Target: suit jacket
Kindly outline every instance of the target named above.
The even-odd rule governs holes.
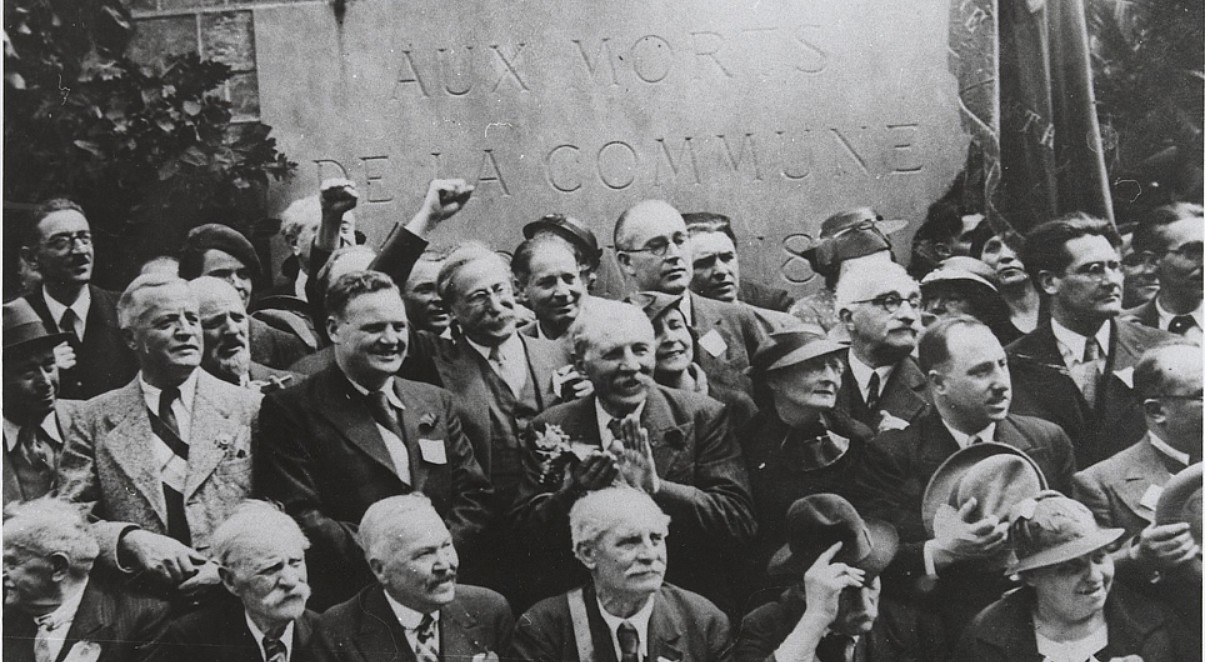
[[[81,346],[75,347],[77,363],[72,369],[60,371],[60,387],[58,396],[63,399],[85,400],[124,385],[135,375],[138,369],[135,357],[123,338],[118,325],[116,311],[119,294],[88,285],[91,301],[85,324],[85,331]],[[43,289],[39,289],[25,298],[39,315],[48,331],[55,333],[60,332],[43,297]]]
[[[249,341],[252,359],[257,362],[282,371],[312,351],[301,338],[289,332],[278,329],[254,317],[249,317]]]
[[[855,379],[850,374],[843,379],[836,401],[836,408],[873,430],[879,430],[885,413],[909,423],[924,414],[931,401],[925,377],[915,359],[909,356],[898,362],[885,383],[881,388],[878,406],[875,412],[868,411]]]
[[[354,535],[365,509],[382,498],[417,491],[426,494],[449,526],[458,550],[468,553],[493,515],[492,490],[463,431],[450,393],[429,385],[394,378],[394,389],[405,407],[399,421],[410,458],[411,485],[407,485],[398,474],[364,399],[353,387],[336,364],[298,385],[266,396],[257,425],[255,473],[258,494],[279,501],[299,523],[312,544],[308,554],[314,596],[312,604],[322,608],[344,599],[371,579]],[[440,442],[444,457],[421,450],[433,440]]]
[[[695,359],[712,380],[743,391],[752,395],[751,381],[742,371],[749,366],[749,359],[767,340],[765,327],[751,308],[743,304],[719,301],[688,293],[692,308],[693,328],[701,344]],[[713,331],[723,340],[723,349],[715,354],[705,348],[712,343],[706,340]]]
[[[785,290],[742,277],[739,287],[738,299],[748,305],[786,313],[796,300]]]
[[[175,620],[155,643],[149,660],[156,662],[263,662],[260,645],[246,623],[246,613],[242,603],[228,595],[215,602]],[[313,634],[318,622],[318,614],[308,610],[294,622],[292,644],[289,662],[310,662],[313,658],[311,650]]]
[[[1156,305],[1157,296],[1150,299],[1150,300],[1132,308],[1124,310],[1121,317],[1126,320],[1132,322],[1145,326],[1158,329],[1159,327],[1159,317]]]
[[[386,599],[383,588],[378,584],[364,589],[347,601],[333,607],[320,617],[314,657],[320,662],[414,662],[415,657],[402,628]],[[439,610],[440,660],[450,662],[470,662],[487,659],[497,660],[501,652],[509,648],[514,619],[504,598],[492,590],[463,584],[456,586],[456,599]]]
[[[1131,369],[1147,348],[1174,337],[1167,333],[1122,320],[1114,320],[1108,354],[1098,389],[1098,406],[1094,408],[1087,403],[1064,363],[1049,321],[1045,320],[1033,331],[1010,345],[1007,350],[1013,385],[1013,411],[1045,419],[1058,424],[1072,440],[1080,467],[1088,467],[1132,445],[1146,433],[1146,426],[1139,399],[1131,387]]]
[[[656,594],[648,629],[648,661],[697,662],[730,662],[733,658],[728,619],[716,606],[701,596],[668,584],[663,584]],[[516,626],[513,642],[508,659],[525,662],[580,662],[567,595],[559,595],[543,600],[521,616]],[[594,653],[594,662],[617,662],[610,632],[601,614],[593,585],[588,583],[582,591]]]
[[[56,661],[61,662],[77,647],[81,655],[86,647],[100,646],[100,655],[94,662],[127,662],[143,660],[147,657],[151,644],[160,634],[166,625],[169,607],[164,601],[136,594],[106,578],[99,572],[93,572],[86,586],[77,611]],[[5,606],[3,618],[3,662],[34,662],[34,643],[37,627],[33,619],[14,607]]]
[[[749,485],[740,449],[729,428],[726,407],[709,398],[661,386],[650,388],[640,424],[649,431],[653,457],[661,488],[654,500],[672,519],[668,541],[669,579],[722,604],[734,602],[730,587],[716,578],[729,577],[729,557],[747,548],[756,531]],[[548,490],[541,481],[541,469],[535,455],[527,451],[518,500],[512,512],[517,531],[534,549],[533,554],[548,553],[534,582],[547,582],[539,597],[557,594],[581,578],[580,564],[572,557],[567,514],[577,496]],[[594,396],[556,406],[537,417],[536,422],[560,425],[569,438],[601,446]]]
[[[27,491],[19,482],[16,468],[8,450],[7,438],[3,448],[3,502],[6,506],[12,502],[31,500],[44,495]],[[60,399],[55,402],[55,413],[61,438],[65,440],[67,431],[73,418],[84,403],[77,401]],[[57,466],[51,469],[57,473]]]
[[[116,565],[117,545],[122,532],[135,526],[160,534],[167,535],[167,514],[148,412],[139,382],[136,378],[124,387],[85,402],[71,423],[59,469],[59,495],[67,499],[87,505],[98,522],[92,526],[102,549],[102,560]],[[227,383],[198,369],[189,443],[188,473],[183,498],[193,546],[201,551],[207,548],[209,535],[252,490],[252,460],[251,429],[262,395]]]
[[[396,376],[412,381],[416,381],[442,387],[443,383],[432,359],[418,344],[417,337],[421,333],[410,326],[407,354]],[[330,344],[321,349],[300,359],[289,367],[289,372],[297,373],[304,378],[313,375],[334,364],[334,348]]]

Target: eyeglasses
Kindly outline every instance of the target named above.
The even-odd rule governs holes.
[[[870,299],[850,302],[856,304],[872,304],[884,310],[889,313],[894,313],[899,310],[903,303],[908,303],[914,310],[919,308],[921,302],[921,298],[920,294],[913,294],[906,298],[902,297],[896,293],[893,292]]]
[[[1122,259],[1122,264],[1128,267],[1135,267],[1139,266],[1154,267],[1162,257],[1171,254],[1190,261],[1203,261],[1203,244],[1199,242],[1189,242],[1175,249],[1160,252],[1147,250],[1129,254]]]
[[[1121,260],[1122,265],[1130,268],[1141,266],[1152,268],[1156,266],[1160,256],[1154,252],[1148,251],[1142,251],[1127,255]]]
[[[664,257],[668,252],[671,245],[676,246],[681,251],[687,240],[687,236],[682,233],[677,233],[672,238],[662,237],[657,237],[648,241],[644,247],[636,249],[619,249],[625,252],[646,252],[658,257]]]
[[[63,251],[71,249],[77,241],[84,248],[92,246],[92,236],[90,232],[86,231],[82,231],[74,234],[60,234],[52,236],[44,242],[44,245],[56,251]]]

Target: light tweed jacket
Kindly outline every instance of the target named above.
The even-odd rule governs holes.
[[[59,471],[59,496],[89,506],[104,560],[115,565],[118,540],[123,531],[134,526],[159,534],[167,534],[167,515],[148,412],[137,377],[126,386],[88,400],[76,414],[67,433]],[[252,490],[252,428],[262,396],[256,392],[224,382],[198,369],[198,379],[192,414],[187,479],[183,498],[194,548],[205,550],[210,534]]]

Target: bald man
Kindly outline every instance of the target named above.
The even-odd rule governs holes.
[[[203,339],[201,365],[204,370],[224,381],[265,393],[277,390],[299,379],[298,375],[266,366],[252,360],[250,347],[249,318],[241,297],[237,290],[225,280],[203,275],[189,282],[189,288],[197,298]]]

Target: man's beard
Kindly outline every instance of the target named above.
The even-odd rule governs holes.
[[[245,348],[234,355],[224,358],[218,358],[210,362],[209,369],[226,381],[237,384],[241,381],[242,376],[248,374],[251,362],[249,350]]]

